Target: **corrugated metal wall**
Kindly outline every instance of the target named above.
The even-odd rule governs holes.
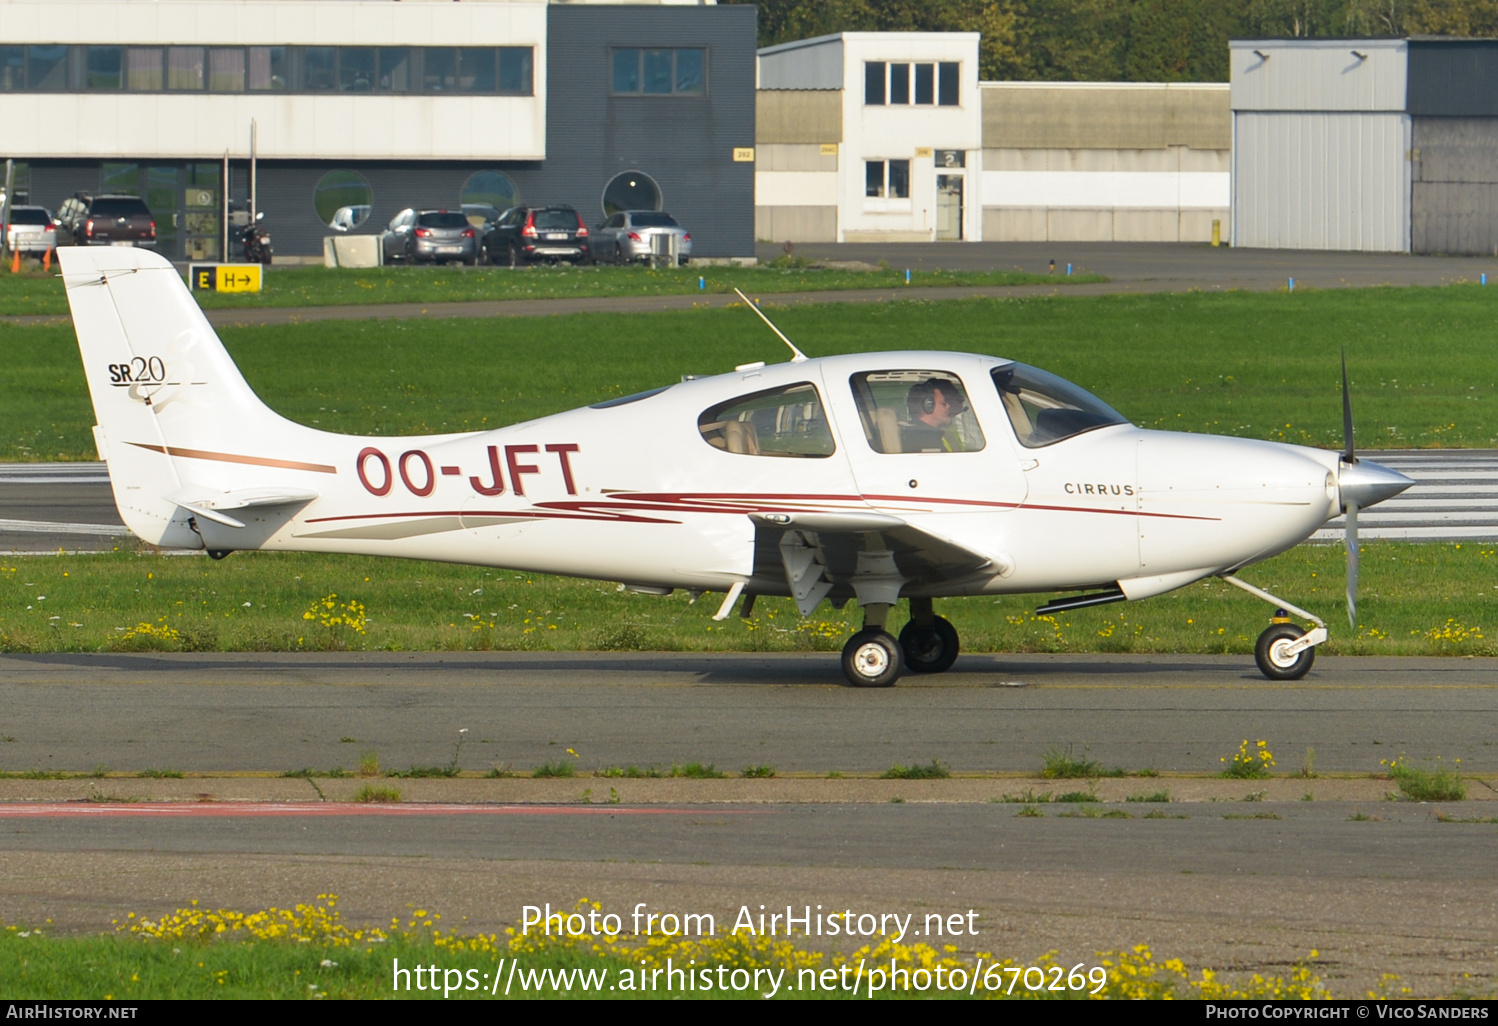
[[[1401,113],[1238,112],[1234,114],[1233,244],[1247,247],[1398,252],[1410,249],[1410,118]]]
[[[1417,117],[1413,119],[1414,179],[1412,186],[1412,247],[1415,252],[1498,255],[1498,118]]]
[[[690,7],[590,6],[551,6],[548,11],[548,117],[545,191],[549,200],[574,204],[590,224],[602,219],[601,196],[611,177],[626,170],[644,171],[660,185],[664,206],[690,230],[697,257],[753,256],[754,250],[754,163],[733,161],[733,149],[755,146],[755,74],[757,9],[746,5]],[[701,96],[611,96],[610,48],[621,47],[707,47],[707,91]]]

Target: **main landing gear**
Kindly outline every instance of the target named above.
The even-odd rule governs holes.
[[[1277,681],[1298,680],[1305,676],[1314,662],[1315,646],[1327,640],[1328,634],[1324,621],[1314,615],[1228,574],[1223,574],[1220,579],[1277,606],[1271,625],[1258,638],[1255,647],[1255,660],[1260,671],[1266,678]],[[1292,623],[1291,612],[1314,623],[1314,629],[1306,631]]]
[[[959,639],[956,629],[945,618],[934,615],[931,598],[910,598],[911,618],[896,638],[884,628],[892,605],[885,603],[866,604],[864,628],[850,638],[842,651],[842,665],[845,676],[852,685],[862,687],[886,687],[894,684],[905,670],[917,673],[939,673],[950,669],[959,653]]]

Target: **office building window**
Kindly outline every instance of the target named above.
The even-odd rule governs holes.
[[[167,51],[167,88],[171,90],[203,90],[205,83],[205,62],[204,49],[200,47],[169,47]]]
[[[120,89],[123,84],[123,51],[121,47],[103,46],[92,46],[87,48],[86,61],[86,84],[89,89],[108,90]]]
[[[345,47],[339,48],[337,56],[338,64],[337,78],[339,91],[350,92],[370,92],[374,87],[376,76],[376,50],[372,47]]]
[[[163,52],[161,48],[126,48],[125,53],[125,70],[126,88],[131,91],[157,92],[162,91],[164,82],[163,71]]]
[[[319,46],[298,48],[301,59],[299,87],[304,91],[333,91],[336,84],[336,48]]]
[[[922,63],[914,65],[914,103],[921,105],[928,105],[934,103],[934,65]]]
[[[877,198],[909,198],[909,160],[874,161],[866,161],[866,197]]]
[[[316,93],[329,92],[447,92],[492,95],[534,95],[534,47],[134,46],[99,45],[57,46],[0,44],[0,92],[129,91],[133,92],[204,91],[217,93],[260,92]],[[639,50],[628,51],[636,56],[635,92],[700,93],[704,87],[704,49],[650,51],[648,89],[639,77],[646,66]]]
[[[930,105],[959,106],[959,62],[927,63],[909,63],[865,62],[865,105]]]
[[[616,48],[612,53],[612,90],[613,94],[660,95],[701,95],[705,90],[705,50],[698,48]]]
[[[500,47],[499,52],[499,61],[498,92],[505,94],[524,95],[531,95],[533,91],[533,50],[528,47]]]
[[[314,192],[314,208],[319,219],[334,230],[347,231],[357,228],[369,218],[372,208],[372,190],[364,177],[356,171],[340,169],[327,172],[319,181]]]
[[[886,101],[886,87],[887,65],[883,62],[865,62],[865,105],[884,105]]]
[[[959,106],[959,72],[960,64],[955,62],[943,62],[938,65],[938,104],[942,106]]]
[[[245,90],[246,74],[245,51],[241,48],[216,48],[208,50],[208,87],[211,92],[240,92]]]
[[[906,63],[892,63],[888,66],[890,70],[889,91],[889,104],[894,105],[908,105],[910,101],[910,65]]]
[[[249,89],[253,91],[285,91],[288,86],[288,62],[287,47],[278,46],[274,47],[248,47],[249,81]]]
[[[660,210],[662,206],[661,191],[653,179],[639,171],[628,171],[615,176],[607,185],[602,196],[602,209],[605,216],[609,217],[621,211],[636,210]]]

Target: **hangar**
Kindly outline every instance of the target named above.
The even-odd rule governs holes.
[[[55,209],[75,192],[136,194],[156,215],[159,251],[173,259],[216,259],[223,250],[227,204],[254,204],[266,214],[278,255],[321,255],[325,235],[375,233],[403,208],[563,203],[576,207],[591,225],[617,206],[667,208],[691,229],[698,257],[752,257],[756,11],[752,6],[475,0],[449,3],[372,0],[0,0],[0,150],[20,163],[15,198]]]
[[[1498,255],[1498,53],[1498,40],[1415,37],[1407,39],[1301,39],[1235,40],[1231,42],[1231,93],[1233,132],[1233,235],[1236,245],[1272,248]]]

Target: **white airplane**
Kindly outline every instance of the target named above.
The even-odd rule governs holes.
[[[1270,679],[1300,679],[1328,634],[1323,620],[1233,576],[1237,571],[1297,545],[1339,513],[1347,512],[1349,617],[1356,593],[1357,511],[1399,493],[1414,482],[1393,470],[1355,458],[1343,365],[1345,453],[1246,439],[1138,429],[1090,393],[1045,371],[997,357],[933,351],[888,352],[809,359],[793,346],[787,364],[758,363],[490,431],[409,437],[347,437],[296,424],[274,413],[251,391],[171,264],[151,252],[128,248],[64,248],[59,258],[97,420],[95,436],[124,523],[148,544],[225,556],[235,550],[290,550],[386,555],[617,581],[640,593],[725,592],[717,619],[726,619],[741,596],[747,618],[758,595],[790,596],[805,617],[824,599],[863,607],[864,624],[842,651],[844,675],[855,686],[890,686],[904,671],[935,674],[951,667],[960,646],[955,628],[932,608],[937,597],[1071,591],[1039,608],[1046,613],[1155,596],[1214,575],[1280,608],[1256,645],[1257,666]],[[890,611],[903,597],[911,616],[897,639],[885,630]]]

